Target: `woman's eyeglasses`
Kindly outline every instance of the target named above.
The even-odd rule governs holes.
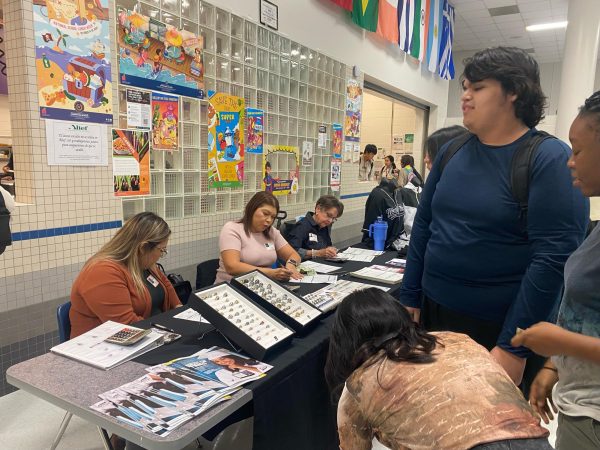
[[[161,254],[161,257],[163,257],[167,255],[168,253],[168,251],[166,247],[156,247],[160,250]]]

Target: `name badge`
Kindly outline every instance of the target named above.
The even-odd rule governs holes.
[[[318,238],[316,234],[313,233],[309,233],[309,241],[312,242],[318,242]]]
[[[265,248],[268,250],[274,250],[275,248],[274,244],[269,242],[268,242],[264,244]]]
[[[158,280],[151,274],[147,277],[147,281],[154,287],[157,287],[159,284]]]

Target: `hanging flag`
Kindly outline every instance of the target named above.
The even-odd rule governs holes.
[[[401,49],[406,53],[410,53],[410,47],[413,31],[414,16],[413,14],[414,0],[399,0],[397,9],[398,13],[399,33],[399,38],[398,42]]]
[[[433,73],[437,73],[438,62],[439,60],[440,36],[442,28],[443,10],[443,0],[430,0],[429,17],[430,21],[429,26],[429,34],[427,42],[427,62],[429,71]]]
[[[413,0],[413,24],[412,35],[409,52],[411,56],[418,59],[421,45],[421,26],[422,8],[422,4],[423,0]]]
[[[334,3],[344,9],[349,10],[347,11],[352,11],[353,4],[353,0],[330,0]]]
[[[429,31],[429,13],[431,0],[421,0],[420,40],[420,48],[418,58],[420,62],[426,61],[426,57],[428,41]]]
[[[398,4],[398,0],[379,0],[379,10],[378,19],[377,34],[390,42],[397,43],[399,38],[398,29],[398,14],[397,10]]]
[[[448,0],[444,0],[443,17],[443,22],[442,31],[440,39],[440,47],[439,68],[438,73],[441,78],[448,80],[454,78],[455,70],[453,61],[452,48],[453,36],[454,32],[455,12],[454,7],[449,4]]]
[[[377,28],[378,16],[378,6],[379,0],[353,0],[352,20],[357,25],[371,32],[375,32]]]

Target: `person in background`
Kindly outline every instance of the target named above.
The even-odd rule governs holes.
[[[14,179],[14,167],[13,154],[12,149],[9,151],[7,164],[2,167],[2,172],[1,177],[4,177],[8,179]]]
[[[406,181],[402,186],[406,185],[407,183],[411,183],[417,186],[423,186],[424,182],[423,178],[417,170],[415,166],[414,159],[412,155],[402,155],[401,160],[401,166],[405,176],[404,177]]]
[[[276,197],[268,192],[257,192],[246,205],[242,219],[228,222],[222,228],[219,239],[220,257],[215,284],[230,280],[234,276],[257,270],[278,281],[287,281],[291,278],[298,279],[303,277],[297,270],[297,266],[301,260],[298,254],[281,235],[280,231],[272,226],[279,211],[279,203]],[[285,267],[271,268],[279,260],[286,261]]]
[[[168,240],[171,233],[167,223],[161,217],[149,212],[142,212],[129,219],[110,241],[88,260],[72,285],[70,317],[72,338],[84,333],[109,320],[123,324],[128,324],[143,320],[154,315],[182,305],[172,285],[156,264],[161,257],[167,253]]]
[[[1,186],[0,187],[0,193],[3,197],[4,203],[10,214],[14,211],[15,205],[15,201],[11,194],[5,189]]]
[[[446,330],[464,333],[487,348],[517,385],[521,383],[527,358],[533,354],[523,347],[513,347],[510,342],[518,327],[524,328],[551,317],[560,299],[563,266],[568,257],[582,241],[589,215],[589,203],[572,185],[566,163],[570,155],[569,146],[555,138],[547,139],[539,146],[532,160],[526,220],[520,218],[518,205],[511,192],[511,162],[516,149],[535,132],[535,127],[543,117],[545,97],[541,89],[538,64],[526,51],[512,47],[486,48],[465,61],[462,102],[463,122],[474,136],[448,161],[442,175],[440,163],[448,143],[440,150],[425,186],[412,230],[406,268],[399,299],[429,331]]]
[[[365,216],[362,228],[363,232],[362,242],[370,246],[372,245],[373,241],[368,232],[369,226],[375,222],[379,216],[388,224],[385,248],[390,247],[393,243],[404,231],[404,208],[401,191],[398,188],[398,181],[394,178],[390,179],[382,178],[379,185],[374,188],[369,195],[365,204]]]
[[[374,287],[349,294],[338,307],[331,331],[325,374],[334,401],[339,401],[337,409],[338,432],[341,450],[371,449],[373,437],[390,449],[424,449],[521,450],[552,449],[547,440],[549,432],[540,426],[540,421],[506,373],[485,349],[463,334],[448,332],[428,333],[411,320],[409,313],[390,295]]]
[[[534,380],[529,397],[530,402],[546,423],[553,418],[549,405],[559,412],[556,448],[560,450],[588,450],[600,448],[600,227],[595,227],[583,243],[568,259],[564,268],[564,293],[556,325],[545,322],[538,323],[517,334],[510,343],[514,346],[525,346],[540,355],[554,357],[547,361]],[[571,126],[569,136],[573,151],[568,163],[574,180],[573,184],[587,197],[600,196],[600,90],[587,99]]]
[[[381,178],[391,179],[393,178],[398,179],[400,173],[397,168],[392,155],[389,155],[384,158],[384,166],[381,171]]]
[[[326,258],[331,258],[337,256],[337,249],[333,247],[330,233],[330,229],[333,223],[337,221],[343,214],[344,206],[334,195],[324,195],[317,200],[314,212],[307,212],[305,217],[298,222],[289,233],[289,237],[288,242],[298,253],[303,259]]]
[[[373,170],[374,164],[373,159],[377,152],[377,147],[373,144],[366,144],[365,148],[363,153],[359,159],[359,181],[369,181],[373,179]]]
[[[461,126],[455,125],[456,126],[447,127],[437,130],[428,137],[426,142],[424,162],[428,171],[431,171],[433,163],[436,159],[438,153],[441,147],[455,138],[468,133],[468,130]]]

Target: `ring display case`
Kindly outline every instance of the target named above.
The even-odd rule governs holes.
[[[247,274],[232,278],[231,283],[262,307],[270,312],[296,331],[300,331],[306,329],[318,320],[321,315],[321,311],[275,281],[271,279],[259,271],[255,270]]]
[[[195,292],[189,301],[190,306],[195,309],[226,337],[231,339],[253,358],[260,359],[275,349],[285,344],[295,332],[268,312],[259,307],[249,298],[233,286],[226,283],[222,283]]]

